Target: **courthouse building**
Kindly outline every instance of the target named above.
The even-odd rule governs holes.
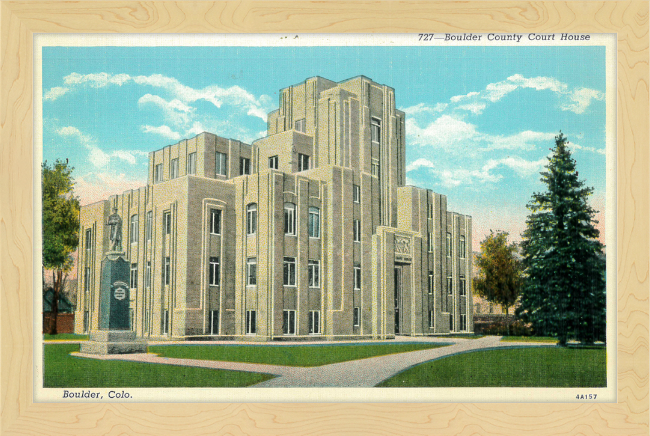
[[[81,333],[98,328],[100,264],[110,246],[106,220],[115,207],[123,220],[122,249],[131,267],[131,324],[138,336],[154,339],[214,338],[259,341],[321,337],[325,339],[386,339],[401,335],[417,336],[472,331],[471,217],[447,210],[447,196],[405,184],[405,114],[395,108],[395,90],[361,76],[337,83],[317,76],[281,90],[278,109],[268,114],[268,135],[249,144],[205,133],[150,153],[147,185],[81,208],[79,256],[79,288],[75,332]]]

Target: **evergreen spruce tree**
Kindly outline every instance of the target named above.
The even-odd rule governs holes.
[[[584,186],[584,182],[579,180],[575,162],[571,157],[566,137],[561,133],[555,138],[556,144],[541,179],[548,189],[544,192],[535,193],[527,206],[531,213],[527,220],[527,227],[523,234],[522,246],[524,271],[526,279],[521,296],[521,304],[517,312],[524,321],[532,323],[537,335],[557,335],[560,345],[566,345],[568,338],[573,337],[584,343],[592,343],[596,340],[605,340],[605,262],[602,244],[598,240],[599,232],[595,227],[594,210],[588,205],[588,198],[594,190]]]

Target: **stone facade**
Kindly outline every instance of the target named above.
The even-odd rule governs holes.
[[[150,153],[148,185],[81,208],[79,294],[75,331],[81,333],[97,328],[100,261],[110,246],[104,224],[115,206],[124,221],[122,246],[131,265],[131,307],[134,330],[138,336],[154,339],[223,338],[258,341],[320,337],[324,339],[387,339],[399,335],[427,335],[472,331],[471,217],[448,211],[446,196],[405,184],[405,114],[395,108],[395,90],[362,76],[337,83],[316,76],[280,91],[279,108],[268,115],[268,135],[250,144],[205,133]]]

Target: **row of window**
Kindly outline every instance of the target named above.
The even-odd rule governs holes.
[[[459,239],[458,255],[461,259],[466,257],[466,245],[465,236],[461,235]],[[447,257],[452,257],[452,234],[448,232],[446,235],[446,249]],[[434,240],[433,233],[429,233],[428,240],[428,251],[433,253],[434,249]]]
[[[215,175],[227,176],[227,153],[216,152],[215,163]],[[310,169],[310,158],[307,154],[298,153],[298,171],[305,171]],[[239,175],[251,175],[251,163],[249,158],[242,158],[240,160],[240,168]],[[275,155],[268,158],[268,169],[279,169],[279,155]]]
[[[296,215],[296,205],[292,203],[284,203],[284,232],[288,235],[297,235]],[[320,238],[320,209],[316,207],[309,207],[308,224],[308,236],[311,238]],[[247,206],[246,231],[248,235],[252,235],[256,233],[257,229],[257,204],[254,203]]]
[[[188,154],[187,161],[187,165],[186,169],[188,175],[192,175],[196,174],[196,152]],[[169,169],[170,179],[174,179],[179,177],[179,158],[175,158],[170,161],[170,165]],[[163,163],[155,165],[154,170],[154,182],[158,183],[163,181],[164,177],[163,170]]]

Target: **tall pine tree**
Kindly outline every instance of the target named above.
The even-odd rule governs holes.
[[[565,345],[571,336],[583,343],[592,343],[596,340],[605,340],[605,263],[603,245],[598,241],[599,232],[595,227],[595,210],[588,205],[588,198],[594,190],[585,186],[583,181],[579,180],[575,162],[571,157],[566,137],[561,133],[555,138],[556,145],[540,180],[548,187],[545,192],[535,193],[527,206],[531,213],[527,220],[527,227],[522,236],[523,265],[526,279],[521,294],[521,304],[517,312],[524,321],[531,322],[537,334],[558,336],[560,345]]]

